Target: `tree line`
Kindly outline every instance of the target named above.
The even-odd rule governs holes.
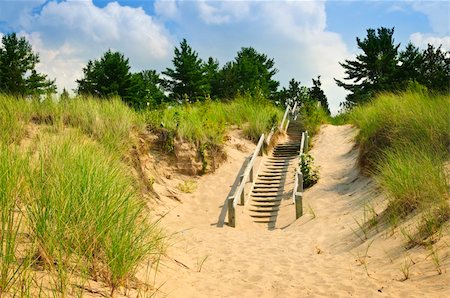
[[[250,47],[243,47],[237,53],[235,58],[220,67],[218,59],[210,57],[204,62],[184,38],[174,50],[172,66],[161,72],[150,69],[134,73],[130,71],[129,59],[119,52],[108,50],[98,60],[90,60],[83,69],[83,77],[77,80],[76,94],[89,95],[101,98],[120,96],[124,102],[136,109],[155,108],[167,103],[195,102],[210,99],[231,100],[239,94],[246,94],[265,97],[279,104],[295,101],[305,104],[319,103],[329,114],[328,102],[319,77],[313,78],[311,87],[303,86],[298,80],[290,79],[288,87],[279,88],[281,84],[273,78],[277,71],[274,60]],[[444,92],[450,92],[450,53],[439,47],[428,45],[427,49],[421,50],[410,42],[404,50],[399,50],[400,44],[396,44],[393,37],[394,28],[382,28],[376,29],[368,29],[365,39],[356,38],[357,46],[363,52],[356,56],[356,60],[346,60],[340,64],[344,69],[346,76],[343,80],[335,79],[337,85],[349,91],[343,108],[348,108],[367,101],[379,92],[404,90],[411,87]],[[0,51],[0,92],[26,97],[39,97],[56,92],[55,80],[51,80],[44,74],[39,73],[34,69],[39,60],[38,54],[33,52],[31,45],[24,37],[18,37],[15,32],[3,36]],[[68,92],[64,89],[61,97],[68,97]]]
[[[90,60],[83,69],[83,77],[76,80],[77,86],[75,92],[80,95],[90,95],[100,98],[108,98],[112,96],[120,96],[124,102],[136,109],[155,108],[165,103],[184,102],[195,102],[210,99],[231,100],[239,94],[247,94],[264,97],[281,104],[293,100],[314,102],[319,100],[328,112],[328,105],[326,96],[321,88],[320,77],[313,81],[313,88],[306,88],[292,78],[288,88],[279,89],[279,82],[273,78],[278,71],[275,67],[274,59],[270,58],[251,47],[243,47],[232,61],[227,62],[221,68],[217,59],[210,57],[204,62],[184,38],[178,46],[174,48],[173,65],[165,70],[160,74],[151,69],[133,73],[130,66],[129,59],[119,52],[108,50],[98,60]],[[38,73],[34,68],[39,61],[39,55],[34,53],[30,44],[24,37],[19,37],[14,33],[3,36],[0,51],[0,92],[7,93],[23,97],[38,97],[56,92],[55,80],[49,80],[46,75]],[[61,97],[68,98],[68,92],[64,88]]]
[[[347,82],[335,79],[337,85],[344,88],[350,92],[346,98],[343,108],[350,108],[355,105],[366,102],[379,92],[392,92],[401,91],[410,88],[419,88],[436,92],[448,93],[450,89],[450,52],[442,49],[442,45],[438,47],[428,44],[427,49],[421,50],[410,42],[404,50],[399,50],[401,43],[396,43],[393,37],[395,28],[386,28],[382,27],[377,29],[367,29],[367,35],[364,39],[356,38],[357,46],[363,52],[357,55],[355,60],[346,60],[340,64],[344,68]]]

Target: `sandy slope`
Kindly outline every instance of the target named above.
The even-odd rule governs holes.
[[[356,131],[349,126],[323,126],[311,152],[320,170],[321,179],[317,185],[305,192],[305,213],[315,213],[315,217],[307,214],[286,228],[269,231],[246,220],[244,214],[238,212],[238,228],[216,227],[221,208],[243,160],[253,149],[251,144],[247,143],[238,148],[247,147],[245,152],[237,150],[235,144],[228,147],[229,160],[215,173],[201,177],[198,181],[198,189],[192,194],[177,194],[182,203],[167,199],[157,209],[158,214],[168,213],[162,220],[162,226],[172,234],[172,245],[161,263],[160,270],[156,277],[156,286],[161,286],[158,296],[179,297],[303,297],[310,296],[333,297],[369,297],[373,296],[440,297],[450,295],[450,271],[444,268],[444,274],[438,275],[426,249],[417,248],[407,251],[402,246],[406,239],[398,233],[392,235],[386,228],[369,233],[368,240],[364,240],[355,220],[361,220],[364,203],[375,205],[384,198],[377,194],[374,183],[368,178],[360,176],[355,167],[357,150],[354,146],[353,139]],[[439,253],[443,267],[450,267],[449,247],[450,239],[446,236],[437,244],[442,247]],[[411,264],[409,280],[402,281],[403,275],[401,268],[405,262]],[[232,143],[245,142],[232,137]]]

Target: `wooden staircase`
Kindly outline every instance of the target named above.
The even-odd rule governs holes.
[[[259,223],[267,224],[274,226],[276,221],[282,200],[286,199],[285,188],[285,184],[294,179],[293,165],[296,163],[300,148],[301,136],[301,127],[299,121],[294,121],[290,123],[287,131],[288,139],[286,142],[276,145],[271,155],[266,158],[259,172],[251,193],[248,207],[249,213],[254,222]]]

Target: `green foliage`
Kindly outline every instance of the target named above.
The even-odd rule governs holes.
[[[12,117],[0,117],[0,268],[0,295],[5,291],[15,293],[21,290],[21,281],[30,278],[25,274],[33,274],[28,267],[38,265],[55,277],[53,287],[64,296],[71,285],[71,274],[86,280],[90,278],[99,279],[107,283],[113,291],[133,276],[137,267],[146,256],[160,251],[161,241],[159,232],[146,216],[145,207],[139,196],[138,189],[133,187],[136,183],[123,159],[134,142],[131,137],[134,129],[144,129],[140,116],[131,110],[118,99],[103,101],[87,98],[78,98],[56,102],[48,100],[42,102],[26,100],[0,95],[1,116],[11,113]],[[26,238],[18,237],[19,233],[26,233]],[[21,142],[27,136],[26,142]]]
[[[313,85],[309,90],[309,95],[312,100],[318,101],[323,109],[326,113],[328,115],[330,115],[330,112],[328,104],[327,98],[324,92],[321,88],[320,76],[318,76],[317,79],[318,80],[312,79],[313,83]]]
[[[357,37],[357,46],[364,52],[357,55],[356,60],[345,60],[341,65],[345,70],[346,75],[345,80],[351,80],[351,83],[345,83],[339,80],[335,80],[338,86],[342,87],[351,92],[346,99],[348,105],[352,105],[365,102],[378,92],[386,90],[393,90],[397,81],[396,76],[397,55],[400,44],[395,45],[393,37],[394,28],[390,29],[382,27],[376,30],[372,29],[367,29],[367,37],[362,40]]]
[[[355,108],[350,114],[350,120],[361,128],[357,140],[360,145],[360,150],[359,161],[361,166],[366,169],[373,169],[373,163],[381,159],[383,152],[387,149],[404,144],[424,144],[438,157],[446,153],[445,147],[450,143],[450,138],[448,134],[448,117],[449,113],[448,96],[431,96],[427,94],[410,92],[406,92],[399,95],[393,94],[384,94],[379,96],[372,102],[360,108]]]
[[[23,169],[25,168],[25,160],[14,150],[9,149],[0,142],[0,296],[14,286],[22,274],[25,268],[24,261],[19,259],[18,250],[19,243],[18,238],[20,229],[23,224],[21,215],[18,211],[20,206],[19,201],[24,193]]]
[[[303,175],[303,184],[304,188],[308,188],[316,184],[319,179],[319,176],[318,171],[314,166],[314,159],[311,155],[307,153],[308,154],[303,154],[301,157],[300,165],[300,169]]]
[[[400,94],[384,94],[377,97],[373,102],[356,108],[350,114],[350,120],[360,128],[357,138],[360,147],[359,160],[360,164],[368,173],[372,174],[389,196],[389,201],[386,213],[393,224],[415,211],[425,212],[416,237],[419,242],[435,233],[450,217],[448,181],[448,173],[445,169],[444,163],[448,158],[447,146],[450,142],[450,137],[448,133],[449,95],[432,96],[422,92],[416,93],[411,91]]]
[[[193,102],[203,100],[210,91],[210,87],[205,74],[205,69],[203,65],[203,61],[199,58],[197,52],[193,50],[189,44],[188,44],[185,38],[180,44],[180,48],[174,48],[174,57],[172,61],[175,69],[168,68],[162,73],[170,78],[164,81],[165,88],[171,92],[171,96],[178,101],[188,100],[186,101]]]
[[[315,135],[319,130],[321,125],[329,122],[329,117],[328,113],[324,109],[317,101],[312,101],[314,102],[309,102],[303,105],[303,106],[300,110],[300,120],[305,130],[309,132],[311,136]]]
[[[140,116],[131,110],[121,101],[117,98],[107,101],[103,101],[89,97],[80,97],[70,100],[65,100],[58,102],[51,100],[40,101],[19,99],[10,96],[0,95],[0,142],[7,144],[18,143],[26,134],[26,125],[30,123],[51,125],[52,129],[57,131],[62,129],[66,126],[78,129],[90,138],[100,143],[109,150],[118,154],[125,154],[131,143],[131,138],[130,133],[134,128],[141,129],[144,125]]]
[[[243,129],[245,135],[252,140],[257,141],[262,133],[270,131],[271,127],[281,119],[282,115],[282,111],[275,107],[269,102],[262,98],[256,98],[249,96],[241,96],[227,103],[215,101],[207,101],[203,103],[187,104],[176,106],[168,109],[153,111],[148,111],[144,113],[147,122],[153,130],[164,131],[165,136],[172,136],[164,139],[168,142],[173,142],[173,138],[177,138],[186,140],[199,146],[202,144],[209,146],[219,146],[223,144],[227,126],[236,125]]]
[[[234,61],[227,63],[221,71],[221,90],[220,94],[222,98],[233,98],[240,94],[248,93],[254,96],[262,96],[268,98],[273,98],[276,92],[280,82],[273,80],[273,76],[277,73],[277,69],[273,68],[275,64],[273,59],[269,59],[266,54],[258,53],[253,47],[244,47],[238,52]]]
[[[133,107],[138,110],[146,108],[155,108],[163,103],[167,101],[167,97],[165,96],[164,91],[160,85],[160,80],[159,76],[155,70],[147,70],[137,73],[133,73],[131,77],[131,86],[128,98],[128,103]]]
[[[126,101],[131,83],[131,78],[129,62],[122,53],[109,51],[108,49],[99,60],[89,61],[87,65],[83,69],[84,77],[81,79],[76,81],[78,85],[77,90],[78,94],[95,96],[105,98],[118,95],[119,96]]]
[[[209,94],[212,99],[216,99],[219,97],[220,93],[220,75],[219,64],[218,60],[211,57],[210,56],[208,60],[204,65],[205,77],[207,81],[208,83],[209,81],[209,91],[206,93]]]
[[[393,37],[394,28],[389,29],[383,27],[376,30],[370,29],[367,30],[367,37],[363,40],[357,39],[358,47],[364,52],[356,57],[356,61],[348,60],[341,64],[344,68],[347,75],[345,79],[352,81],[348,83],[339,80],[335,80],[338,85],[351,92],[347,97],[343,108],[349,108],[357,104],[366,102],[380,92],[395,92],[399,90],[407,90],[408,86],[411,82],[416,82],[424,86],[430,90],[441,92],[449,92],[450,88],[450,52],[443,50],[441,46],[437,48],[430,44],[426,50],[421,51],[410,42],[403,51],[398,51],[400,44],[395,45]]]
[[[277,93],[277,98],[283,106],[292,105],[296,101],[299,105],[309,103],[311,100],[309,91],[307,87],[301,85],[301,83],[292,78],[289,82],[289,85],[287,89],[284,87]]]
[[[39,63],[39,56],[33,52],[32,48],[28,41],[23,37],[18,38],[15,32],[3,36],[2,41],[2,46],[0,46],[0,91],[17,96],[27,96],[25,95],[39,96],[43,94],[48,94],[55,93],[56,89],[54,81],[48,80],[46,75],[38,73],[35,69],[36,64]]]

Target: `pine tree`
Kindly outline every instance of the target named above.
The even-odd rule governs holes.
[[[330,112],[326,95],[325,94],[321,87],[320,76],[318,76],[317,79],[318,80],[312,79],[313,85],[309,90],[309,92],[310,98],[316,101],[320,102],[320,104],[327,114],[330,115]]]
[[[209,92],[210,88],[205,73],[205,69],[202,61],[198,56],[197,52],[190,47],[186,39],[183,39],[179,48],[174,48],[174,57],[172,61],[175,68],[168,68],[162,73],[170,78],[164,80],[165,87],[170,91],[175,100],[182,100],[186,99],[191,102],[203,100]]]
[[[393,90],[398,86],[399,80],[397,76],[397,55],[400,44],[395,45],[393,37],[394,28],[390,29],[382,27],[376,30],[372,29],[368,29],[366,38],[363,40],[356,38],[358,46],[364,53],[357,55],[356,60],[345,60],[345,62],[340,64],[345,70],[346,75],[345,80],[350,80],[350,83],[345,83],[339,80],[334,79],[338,85],[351,92],[346,99],[349,106],[366,101],[377,92]]]
[[[160,84],[160,79],[158,73],[154,70],[145,70],[138,73],[133,73],[131,80],[132,81],[130,91],[130,105],[137,109],[150,108],[154,108],[158,106],[167,100],[163,90]]]
[[[23,37],[18,38],[15,32],[2,37],[2,47],[0,47],[0,91],[20,96],[32,95],[37,96],[56,92],[56,87],[54,81],[47,79],[47,75],[38,73],[35,69],[36,64],[39,63],[39,55],[34,53],[31,46],[27,40]]]
[[[131,78],[129,62],[128,58],[125,58],[123,54],[109,50],[98,60],[90,61],[83,69],[84,77],[81,79],[76,81],[78,84],[77,92],[80,94],[87,94],[102,97],[108,97],[118,95],[126,102],[130,101],[129,94],[129,89],[131,85]]]

